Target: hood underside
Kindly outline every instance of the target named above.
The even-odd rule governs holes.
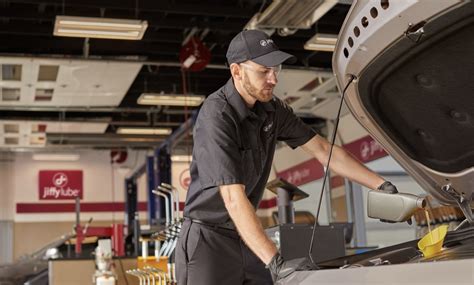
[[[412,176],[426,191],[445,204],[459,205],[469,215],[474,186],[474,4],[470,1],[371,1],[355,2],[341,31],[333,62],[341,91],[349,82],[350,75],[355,77],[347,90],[346,103],[356,118]],[[384,7],[383,2],[390,3]]]

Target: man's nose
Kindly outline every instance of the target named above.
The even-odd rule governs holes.
[[[276,74],[276,72],[272,70],[271,70],[268,75],[267,78],[267,82],[272,84],[275,85],[277,84],[278,80]]]

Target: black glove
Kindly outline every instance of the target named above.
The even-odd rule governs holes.
[[[266,267],[270,270],[273,281],[276,282],[281,279],[285,278],[291,274],[296,271],[304,271],[315,270],[319,268],[311,262],[308,258],[299,258],[288,261],[284,261],[279,253],[277,253]]]
[[[377,189],[378,190],[382,191],[389,194],[395,194],[399,193],[395,185],[388,181],[386,181],[380,185]],[[397,222],[381,219],[380,220],[381,222],[390,223],[395,223]],[[411,218],[407,220],[407,222],[410,226],[412,223],[412,222]]]

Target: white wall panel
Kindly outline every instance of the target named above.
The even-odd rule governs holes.
[[[82,151],[77,153],[81,156],[78,161],[63,162],[51,161],[32,161],[32,153],[17,153],[13,169],[9,178],[12,186],[8,192],[13,196],[12,201],[9,205],[10,209],[9,213],[13,216],[15,222],[54,221],[74,221],[75,217],[75,213],[16,213],[15,207],[16,203],[73,203],[73,200],[47,201],[39,201],[38,176],[39,170],[83,170],[83,203],[95,202],[99,203],[124,202],[125,192],[125,178],[129,176],[135,167],[140,165],[143,161],[144,153],[130,154],[128,159],[124,164],[111,166],[110,161],[110,151]],[[123,212],[102,212],[98,213],[92,212],[85,212],[81,214],[81,220],[85,221],[92,217],[96,220],[112,220],[123,221]],[[139,201],[146,201],[145,187],[139,187]]]

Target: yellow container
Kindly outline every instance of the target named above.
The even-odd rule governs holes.
[[[143,259],[140,255],[137,259],[137,268],[142,269],[148,266],[156,268],[161,270],[165,272],[168,272],[168,266],[167,268],[168,261],[168,257],[163,257],[165,256],[160,257],[158,261],[155,257],[150,256],[145,259]]]
[[[422,252],[425,257],[428,258],[432,256],[441,251],[444,239],[447,233],[448,227],[447,225],[441,225],[435,229],[430,233],[429,233],[422,238],[418,243],[418,247]]]

